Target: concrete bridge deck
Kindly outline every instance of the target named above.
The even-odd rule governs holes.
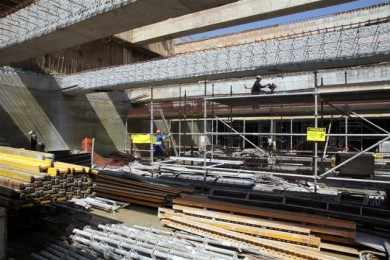
[[[135,28],[154,23],[171,18],[237,1],[238,0],[164,0],[164,5],[155,0],[115,0],[111,1],[93,0],[76,1],[72,0],[39,0],[34,3],[7,16],[0,19],[0,64],[4,65],[25,60],[29,58],[35,57],[95,40],[103,38]]]
[[[378,21],[373,21],[369,24],[355,24],[348,27],[339,27],[287,37],[276,38],[267,40],[223,48],[213,49],[179,55],[169,58],[134,64],[108,68],[66,76],[59,79],[60,85],[65,94],[76,94],[100,91],[119,90],[127,89],[136,87],[153,86],[194,82],[201,80],[212,80],[261,74],[273,74],[291,71],[301,71],[334,67],[345,67],[349,66],[382,62],[388,60],[390,53],[390,21],[386,19]]]

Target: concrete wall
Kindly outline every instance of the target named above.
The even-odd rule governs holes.
[[[43,71],[50,73],[57,73],[70,74],[92,69],[111,66],[128,64],[158,57],[157,52],[152,52],[142,48],[135,48],[122,41],[109,38],[98,40],[75,47],[49,54],[22,62],[13,65],[17,67],[38,72]],[[157,48],[160,46],[156,44],[153,46]]]
[[[8,70],[0,70],[0,120],[2,126],[0,130],[0,142],[14,146],[26,146],[28,142],[28,132],[33,129],[37,134],[40,140],[44,142],[48,150],[80,149],[81,140],[86,136],[96,137],[96,149],[102,153],[109,153],[116,149],[123,150],[126,136],[125,120],[130,104],[126,92],[100,93],[94,93],[73,97],[63,96],[59,90],[55,80],[49,76],[10,69]]]

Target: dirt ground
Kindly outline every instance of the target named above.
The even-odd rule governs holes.
[[[159,220],[157,216],[157,209],[145,207],[134,205],[129,205],[128,207],[121,209],[116,213],[109,213],[104,211],[98,210],[92,210],[91,213],[108,219],[113,219],[113,220],[122,222],[127,225],[131,226],[132,225],[138,225],[151,227],[158,228],[162,227]]]

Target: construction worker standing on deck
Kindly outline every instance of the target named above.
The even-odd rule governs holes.
[[[268,93],[268,92],[261,90],[268,87],[270,90],[271,95],[274,91],[274,89],[277,87],[272,83],[271,83],[264,85],[261,84],[262,79],[261,76],[258,75],[253,85],[251,90],[251,94],[256,95],[263,93]]]

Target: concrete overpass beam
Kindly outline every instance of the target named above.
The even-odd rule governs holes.
[[[236,1],[237,0],[164,0],[164,5],[155,0],[141,0],[135,1],[123,0],[102,2],[97,0],[79,1],[38,0],[33,4],[7,16],[0,19],[3,28],[0,38],[0,64],[8,64],[21,61],[102,38],[110,36],[131,29],[143,26],[170,18],[218,6]]]
[[[169,38],[171,39],[182,36],[211,30],[258,20],[271,18],[320,8],[352,1],[350,0],[296,0],[292,1],[278,0],[265,0],[261,1],[255,0],[242,0],[237,2],[214,8],[190,14],[134,29],[129,32],[118,34],[115,37],[126,39],[135,44],[143,44]]]

